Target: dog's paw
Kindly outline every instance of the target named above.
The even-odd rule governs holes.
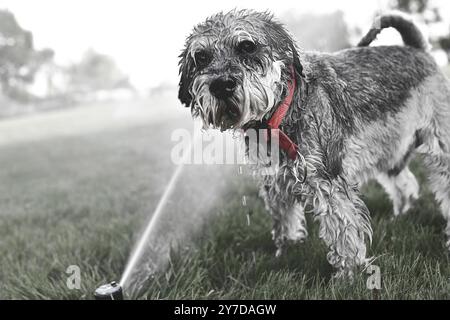
[[[445,230],[446,240],[447,238],[446,247],[450,255],[450,219]]]
[[[400,180],[396,181],[396,185],[397,183],[398,196],[394,198],[394,213],[396,217],[399,216],[406,215],[410,211],[414,204],[420,197],[420,188],[418,183],[412,173],[408,173],[398,178]]]
[[[281,257],[283,254],[283,248],[279,248],[276,250],[275,257],[276,259],[281,258]]]
[[[341,269],[334,273],[332,277],[335,280],[340,281],[344,281],[349,283],[353,283],[355,275],[353,269]]]
[[[300,214],[292,214],[286,221],[283,227],[283,236],[284,240],[290,243],[299,244],[297,243],[302,243],[306,240],[308,236],[308,232],[306,228],[306,222],[304,216]]]
[[[306,229],[289,229],[285,228],[282,233],[278,233],[272,230],[273,239],[275,243],[277,250],[276,257],[281,256],[284,248],[288,245],[293,245],[300,244],[304,243],[308,236],[308,233]]]
[[[406,215],[413,207],[415,202],[419,199],[419,195],[417,194],[412,194],[407,197],[408,198],[403,198],[394,203],[394,217],[400,217]]]
[[[306,229],[300,228],[302,229],[295,229],[287,230],[287,232],[285,236],[286,240],[286,242],[294,244],[301,244],[305,242],[308,237],[308,233]]]

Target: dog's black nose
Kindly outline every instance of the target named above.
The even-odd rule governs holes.
[[[227,77],[221,77],[212,81],[210,85],[210,91],[212,95],[219,99],[224,99],[228,98],[232,96],[235,90],[236,86],[236,82],[234,79]]]

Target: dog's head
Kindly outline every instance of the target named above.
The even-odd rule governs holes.
[[[246,10],[238,11],[234,10],[227,13],[220,13],[209,18],[204,22],[195,27],[192,33],[187,39],[185,48],[180,57],[180,79],[179,99],[186,107],[190,107],[194,117],[200,116],[205,128],[217,128],[223,130],[245,128],[256,122],[261,121],[286,96],[288,83],[302,74],[302,68],[294,41],[283,25],[275,21],[271,14]]]

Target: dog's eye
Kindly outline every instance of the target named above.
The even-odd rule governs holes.
[[[238,44],[237,49],[239,53],[247,54],[251,54],[255,53],[257,49],[257,45],[253,42],[249,40],[244,40]]]
[[[212,59],[211,58],[211,54],[208,52],[204,50],[203,50],[196,52],[194,56],[196,64],[200,67],[204,67],[208,65]]]

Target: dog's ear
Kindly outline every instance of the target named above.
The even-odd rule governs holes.
[[[301,61],[300,56],[293,37],[287,30],[284,25],[280,23],[273,20],[272,15],[269,18],[270,23],[267,28],[268,32],[271,36],[270,38],[273,42],[273,46],[280,46],[281,43],[280,51],[283,51],[287,53],[291,52],[292,57],[289,56],[285,57],[288,61],[292,59],[290,62],[294,67],[298,80],[305,77],[304,73],[304,69]]]
[[[295,71],[298,74],[296,75],[303,78],[305,77],[304,73],[304,69],[302,63],[301,63],[299,54],[294,42],[292,38],[290,40],[290,47],[292,52],[293,58],[293,64]]]
[[[181,102],[186,107],[190,107],[192,100],[192,96],[190,92],[190,88],[192,80],[192,64],[189,60],[188,54],[188,50],[186,48],[179,57],[180,58],[179,65],[179,77],[180,75],[179,90],[178,97]]]

